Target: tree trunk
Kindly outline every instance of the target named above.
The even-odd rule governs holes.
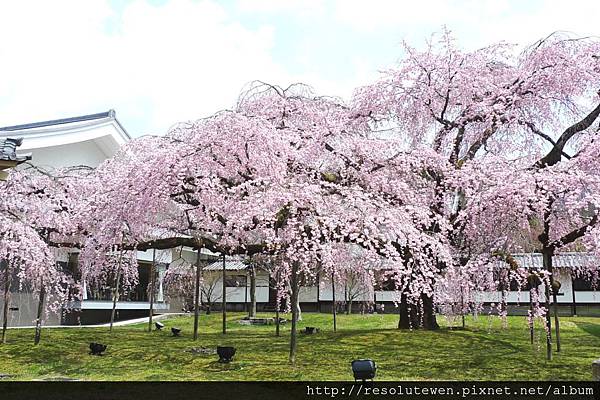
[[[252,264],[249,269],[250,277],[250,298],[251,304],[249,316],[252,317],[256,317],[257,308],[256,295],[256,273],[255,268]]]
[[[547,360],[552,360],[552,325],[550,311],[550,293],[552,282],[552,251],[548,249],[543,249],[543,264],[545,269],[550,273],[548,281],[545,285],[545,294],[546,316],[545,314],[546,322],[546,328]]]
[[[152,332],[153,316],[154,301],[155,283],[155,273],[156,253],[156,249],[153,249],[153,258],[152,263],[150,267],[150,277],[149,306],[149,315],[148,332]]]
[[[352,312],[352,306],[353,300],[350,298],[348,301],[347,315],[348,314],[349,316]]]
[[[337,317],[336,319],[337,314],[337,310],[335,287],[334,273],[332,273],[331,277],[332,283],[331,281],[332,289],[332,304],[333,322],[334,332],[338,331],[337,330]]]
[[[39,344],[41,337],[42,321],[46,291],[42,281],[42,285],[40,289],[38,305],[37,314],[35,333],[34,341],[34,345]]]
[[[290,345],[289,362],[294,366],[296,361],[297,343],[297,325],[299,302],[299,283],[297,273],[298,275],[298,267],[297,263],[292,263],[291,280],[291,306],[292,315],[291,328]]]
[[[193,340],[198,340],[198,334],[199,318],[200,310],[199,306],[200,302],[200,276],[201,272],[200,267],[200,249],[197,249],[197,254],[195,283],[195,287],[194,310],[194,323]]]
[[[4,345],[6,342],[6,335],[8,323],[8,317],[10,297],[10,284],[11,279],[9,265],[8,261],[4,263],[6,267],[5,274],[4,296],[3,315],[2,341]]]
[[[222,334],[226,334],[227,327],[226,321],[227,323],[226,310],[226,261],[225,254],[223,254],[222,261]]]
[[[432,297],[425,294],[421,294],[421,307],[415,304],[409,304],[406,294],[402,294],[399,309],[399,318],[398,329],[413,329],[436,330],[440,328],[437,322]]]

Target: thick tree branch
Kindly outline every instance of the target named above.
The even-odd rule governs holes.
[[[586,225],[576,229],[563,236],[559,239],[551,244],[552,248],[557,248],[562,245],[565,245],[571,243],[585,235],[588,229],[589,229],[596,225],[599,221],[599,215],[597,212]]]
[[[532,132],[545,140],[555,146],[557,145],[557,142],[552,139],[551,137],[540,130],[531,122],[525,121],[518,121],[519,124],[527,126],[531,131]],[[563,151],[561,151],[561,155],[567,159],[571,159],[572,157]]]
[[[590,127],[600,115],[600,102],[593,111],[591,111],[586,117],[567,128],[558,139],[552,149],[542,158],[535,163],[533,167],[540,169],[557,164],[560,160],[565,147],[570,139],[576,134]]]

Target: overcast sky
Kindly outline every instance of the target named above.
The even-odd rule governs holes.
[[[0,126],[95,113],[114,108],[120,121],[132,136],[163,133],[175,122],[204,117],[233,106],[244,85],[257,79],[284,86],[294,82],[308,83],[319,94],[349,98],[354,88],[377,79],[378,71],[391,66],[402,57],[400,42],[406,40],[419,48],[433,32],[439,32],[444,24],[453,32],[463,47],[473,49],[501,40],[526,45],[556,30],[569,31],[581,36],[600,35],[600,0],[578,1],[472,0],[468,1],[326,0],[152,1],[19,1],[2,2],[0,6]]]

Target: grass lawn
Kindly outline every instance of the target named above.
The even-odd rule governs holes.
[[[87,380],[351,380],[350,361],[356,358],[372,358],[378,363],[378,380],[591,380],[591,362],[600,357],[600,318],[562,318],[563,351],[550,362],[546,361],[543,332],[538,325],[534,345],[530,345],[527,325],[524,317],[509,317],[507,329],[502,327],[502,322],[496,317],[482,316],[476,319],[467,319],[467,330],[450,330],[445,318],[438,318],[444,328],[435,332],[395,330],[397,315],[338,315],[338,331],[333,333],[331,314],[304,313],[300,326],[318,326],[322,331],[315,335],[299,335],[297,366],[288,365],[289,326],[282,325],[282,335],[276,338],[273,326],[243,326],[236,321],[244,315],[230,312],[227,335],[221,335],[221,315],[217,313],[209,316],[201,315],[200,338],[196,343],[192,339],[193,317],[180,317],[163,320],[165,331],[145,332],[146,324],[117,327],[111,335],[106,328],[66,328],[44,329],[41,345],[33,346],[33,329],[8,330],[8,343],[0,346],[0,374],[10,374],[14,380],[46,379],[56,377],[67,377]],[[218,364],[216,355],[193,354],[189,349],[197,346],[213,347],[217,345],[232,345],[238,348],[234,363]],[[108,344],[107,354],[101,357],[88,355],[88,344],[93,341]],[[171,326],[182,327],[183,337],[170,337]]]

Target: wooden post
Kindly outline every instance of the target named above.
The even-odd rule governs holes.
[[[197,251],[196,273],[195,280],[195,288],[194,311],[194,327],[193,340],[198,340],[199,311],[200,295],[200,273],[201,275],[200,268],[200,248],[198,248]]]
[[[464,297],[464,293],[462,285],[461,288],[461,315],[462,325],[462,329],[465,329],[466,325],[465,320],[465,316]]]
[[[332,272],[331,276],[332,296],[332,302],[333,318],[333,322],[334,332],[338,331],[337,330],[337,324],[336,317],[337,313],[336,312],[336,301],[335,288],[334,273]]]
[[[317,272],[316,280],[317,284],[317,309],[320,314],[321,312],[320,291],[320,270],[318,271]]]
[[[377,298],[376,287],[373,287],[373,311],[374,313],[377,312]]]
[[[2,343],[5,344],[6,342],[6,336],[8,321],[8,317],[10,297],[10,289],[11,277],[10,272],[9,263],[7,260],[5,263],[6,270],[5,271],[4,300],[3,311],[3,320],[2,339]]]
[[[533,302],[532,297],[534,289],[537,293],[537,288],[530,287],[529,298],[529,308],[531,316],[531,322],[529,323],[530,339],[530,343],[533,344],[534,342],[534,333],[535,325],[534,327],[535,320],[532,315],[533,315]]]
[[[557,290],[555,290],[553,286],[552,288],[553,304],[553,311],[555,323],[556,345],[556,351],[558,352],[562,351],[561,350],[560,329],[558,311]]]
[[[257,299],[256,294],[257,276],[257,272],[255,266],[251,264],[250,269],[250,317],[256,317],[257,313]]]
[[[600,360],[594,360],[592,364],[592,381],[598,382],[599,380],[600,382]]]
[[[42,322],[43,312],[43,307],[46,293],[45,288],[43,285],[43,279],[41,285],[38,304],[36,324],[34,341],[34,345],[39,344],[41,337]]]
[[[543,255],[543,264],[546,270],[550,273],[549,278],[547,282],[545,282],[545,297],[546,313],[545,317],[546,321],[546,352],[547,360],[552,360],[552,325],[550,311],[550,298],[552,282],[552,253],[548,250],[544,248]]]
[[[574,281],[572,272],[570,272],[571,281],[572,301],[572,312],[573,316],[577,316],[576,300],[575,289]]]
[[[299,290],[298,269],[298,263],[294,262],[292,265],[291,278],[291,297],[292,319],[291,323],[290,346],[289,362],[294,366],[296,361],[297,339],[297,330],[298,310]]]
[[[276,296],[275,300],[276,322],[276,336],[280,336],[280,317],[279,306],[280,308],[279,299],[279,291],[277,283],[278,283],[279,279],[279,274],[278,272],[277,277],[277,278],[275,282],[275,290]]]
[[[119,294],[119,289],[121,274],[121,267],[123,251],[123,239],[121,242],[121,246],[119,254],[118,265],[117,275],[115,279],[115,287],[113,293],[113,302],[111,314],[110,325],[109,331],[112,332],[115,317],[116,309],[116,305],[118,300]]]
[[[224,253],[223,252],[222,259],[222,333],[226,335],[226,278],[226,258]]]
[[[348,295],[347,285],[347,282],[344,282],[344,294],[345,312],[348,316],[350,312],[349,300]]]
[[[249,274],[247,270],[246,272],[245,286],[244,307],[244,311],[249,315],[247,316],[252,316],[249,309],[248,304],[248,284]]]
[[[152,263],[150,269],[150,278],[149,309],[149,317],[148,332],[152,332],[153,316],[154,299],[155,287],[155,276],[156,270],[155,272],[156,258],[156,249],[153,249],[153,258]]]

